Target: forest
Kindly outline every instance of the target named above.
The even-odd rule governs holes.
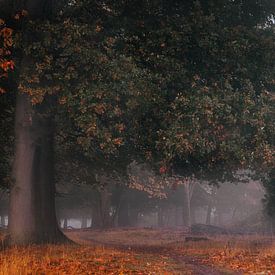
[[[257,274],[275,274],[275,269],[275,97],[275,0],[269,0],[18,0],[0,0],[0,274]]]

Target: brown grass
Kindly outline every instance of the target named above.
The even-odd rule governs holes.
[[[87,240],[93,241],[93,240],[105,243],[110,243],[116,245],[128,245],[134,247],[142,247],[146,248],[163,247],[161,253],[171,258],[180,257],[190,257],[194,259],[196,263],[211,266],[215,268],[224,268],[239,271],[246,274],[253,274],[257,273],[268,274],[275,274],[275,244],[270,237],[257,235],[249,236],[219,236],[213,237],[209,236],[210,241],[189,242],[185,242],[186,233],[182,231],[164,230],[149,230],[141,229],[137,230],[133,229],[131,230],[119,230],[99,232],[75,232],[70,235],[76,238],[83,238]]]
[[[217,266],[229,268],[233,270],[240,271],[244,274],[275,274],[275,245],[271,239],[266,237],[260,236],[234,237],[227,236],[229,237],[216,238],[209,242],[186,244],[179,244],[176,249],[177,253],[182,253],[194,256],[199,258],[201,263],[213,266]]]
[[[170,267],[174,264],[165,257],[157,257],[150,255],[141,255],[130,252],[123,252],[111,249],[82,246],[57,246],[50,245],[46,246],[32,246],[25,248],[13,248],[0,253],[0,275],[30,274],[172,274],[174,270]]]
[[[233,236],[221,237],[209,237],[211,241],[190,242],[186,243],[183,238],[187,235],[182,231],[135,229],[128,230],[95,231],[75,231],[67,232],[68,236],[82,245],[60,245],[32,246],[25,248],[12,248],[0,252],[0,275],[49,274],[144,274],[192,274],[191,270],[195,265],[206,266],[212,266],[216,269],[229,269],[239,271],[245,274],[275,274],[275,246],[270,238],[258,236],[237,237]],[[194,265],[190,264],[187,259],[194,259]]]

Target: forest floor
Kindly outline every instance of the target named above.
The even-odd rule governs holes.
[[[275,245],[270,238],[263,236],[209,236],[207,240],[197,240],[185,241],[186,231],[169,229],[161,230],[128,228],[130,229],[117,229],[101,231],[97,230],[67,230],[66,235],[80,245],[60,245],[32,246],[25,248],[12,248],[0,252],[0,275],[36,274],[163,274],[275,274]]]

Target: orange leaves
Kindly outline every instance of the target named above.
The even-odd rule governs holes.
[[[118,107],[116,106],[114,109],[114,114],[119,117],[122,115],[122,110]]]
[[[119,123],[118,125],[117,123],[115,127],[119,133],[123,132],[125,129],[125,125],[123,123]]]
[[[123,139],[121,138],[115,138],[113,141],[114,144],[118,146],[121,146],[123,143]]]
[[[97,24],[95,28],[95,31],[98,33],[102,31],[103,29],[103,27],[101,25]]]
[[[66,104],[67,100],[68,99],[64,96],[59,99],[59,104],[62,105]]]
[[[3,27],[0,31],[0,37],[4,38],[3,39],[3,46],[1,47],[6,48],[8,48],[12,46],[13,42],[12,36],[13,32],[13,30],[12,29],[7,27]]]
[[[188,245],[184,244],[176,250],[177,253],[183,255],[187,255],[197,260],[199,264],[202,264],[207,266],[211,266],[218,270],[227,270],[231,274],[231,269],[233,274],[235,270],[241,274],[274,274],[275,270],[274,245],[271,246],[271,239],[257,235],[252,235],[250,236],[245,236],[239,237],[235,236],[227,237],[220,237],[205,243],[192,244]],[[259,247],[252,244],[256,242],[259,243]]]
[[[4,79],[8,77],[8,72],[13,70],[15,66],[14,62],[10,59],[11,52],[10,49],[11,48],[13,44],[13,40],[12,35],[13,35],[13,31],[12,29],[7,27],[5,24],[4,20],[0,19],[0,80]],[[4,93],[5,92],[3,88],[1,86],[0,88],[0,94]]]
[[[97,125],[95,121],[92,121],[88,126],[86,132],[87,135],[92,136],[95,134],[97,127]]]
[[[15,65],[13,61],[2,61],[4,62],[0,63],[0,67],[4,72],[8,72],[9,70],[13,70]]]
[[[142,254],[138,255],[131,252],[125,252],[117,250],[105,248],[100,248],[85,246],[53,246],[47,245],[43,246],[33,246],[25,248],[16,248],[0,252],[0,275],[5,274],[86,274],[84,275],[93,274],[167,274],[167,264],[162,262],[158,257],[147,256]]]
[[[103,104],[97,104],[94,108],[95,112],[100,115],[104,114],[106,110],[106,105],[102,103]]]
[[[21,82],[18,86],[18,90],[23,93],[28,94],[31,98],[31,103],[34,105],[38,104],[42,102],[47,91],[46,90],[39,87],[38,88],[30,87],[29,85],[25,85],[22,83]]]

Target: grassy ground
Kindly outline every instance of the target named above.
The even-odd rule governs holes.
[[[192,243],[185,244],[179,243],[174,247],[174,251],[179,254],[185,254],[197,258],[200,263],[216,267],[221,267],[238,272],[242,274],[275,274],[275,246],[271,240],[261,236],[239,237],[234,237],[224,237],[214,238],[210,242]]]
[[[171,274],[176,273],[175,268],[173,271],[173,264],[169,259],[162,257],[157,257],[150,255],[142,255],[131,252],[123,252],[112,249],[88,247],[86,246],[57,246],[32,246],[24,249],[20,248],[14,248],[0,253],[0,275],[33,274],[114,274]]]
[[[134,251],[146,251],[155,254],[159,253],[179,262],[185,262],[188,269],[194,269],[195,265],[200,266],[206,266],[211,267],[222,274],[232,274],[240,272],[242,274],[275,274],[275,244],[270,237],[256,235],[250,236],[222,236],[208,237],[209,241],[197,241],[185,242],[186,233],[179,230],[146,230],[142,229],[138,230],[133,229],[129,230],[116,230],[100,232],[95,230],[92,234],[88,231],[76,232],[71,233],[71,238],[83,239],[87,242],[108,244],[121,249],[128,246]],[[190,262],[194,263],[190,266]]]
[[[32,246],[25,248],[14,248],[0,251],[0,275],[35,274],[150,274],[238,274],[275,274],[275,246],[269,238],[258,236],[237,237],[231,236],[223,237],[209,237],[210,241],[185,242],[185,232],[177,230],[128,229],[130,230],[92,231],[87,230],[66,232],[68,236],[81,245],[65,245]]]

